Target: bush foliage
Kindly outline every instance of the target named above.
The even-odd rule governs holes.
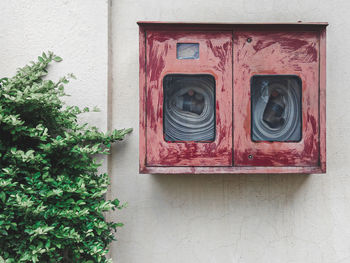
[[[108,174],[98,174],[98,167],[102,164],[94,158],[98,154],[108,154],[111,143],[122,140],[132,129],[115,130],[108,133],[102,133],[95,127],[90,127],[77,121],[78,115],[89,110],[88,108],[81,109],[74,106],[65,106],[61,97],[65,95],[64,87],[74,75],[61,78],[56,82],[46,79],[48,65],[53,61],[59,62],[63,59],[50,52],[38,56],[38,61],[19,69],[14,77],[0,80],[0,250],[0,262],[108,262],[105,256],[108,251],[108,245],[114,238],[114,232],[122,223],[106,222],[103,213],[123,207],[118,200],[104,200],[109,182]]]

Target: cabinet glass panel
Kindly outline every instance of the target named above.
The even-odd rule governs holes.
[[[164,139],[171,142],[180,141],[194,141],[207,142],[214,141],[215,137],[215,80],[213,76],[204,74],[193,75],[175,74],[165,75],[163,82],[164,96],[163,111]]]
[[[252,141],[268,141],[291,142],[300,141],[302,134],[302,100],[302,83],[300,77],[293,75],[254,75],[251,80],[251,99]]]
[[[199,43],[177,43],[177,59],[199,59]]]

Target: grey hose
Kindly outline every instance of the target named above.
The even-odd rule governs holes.
[[[283,79],[283,76],[277,76],[281,78],[280,82],[275,79],[268,79],[268,77],[263,81],[259,82],[258,87],[253,87],[252,94],[252,120],[253,140],[258,141],[297,141],[301,139],[301,86],[298,78],[288,76]],[[283,121],[279,127],[272,127],[265,122],[263,116],[265,110],[270,96],[273,91],[277,91],[282,97],[284,106],[285,104],[281,118]]]
[[[212,76],[206,75],[168,75],[164,80],[164,128],[165,140],[170,141],[213,141],[215,136],[215,96],[214,91],[215,81]],[[183,102],[181,100],[182,96],[191,91],[195,92],[204,102],[200,114],[186,110],[178,106]]]

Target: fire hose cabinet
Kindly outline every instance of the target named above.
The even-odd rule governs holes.
[[[139,22],[140,100],[140,173],[166,174],[179,173],[241,173],[298,173],[302,174],[325,173],[326,167],[326,23],[244,24],[165,23],[159,22]]]

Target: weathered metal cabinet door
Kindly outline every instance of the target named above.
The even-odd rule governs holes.
[[[312,31],[298,32],[294,31],[278,32],[247,32],[239,31],[234,33],[234,166],[318,166],[320,153],[319,134],[319,33]]]
[[[232,166],[232,31],[223,32],[175,31],[149,30],[146,35],[146,145],[146,165],[151,166]]]

